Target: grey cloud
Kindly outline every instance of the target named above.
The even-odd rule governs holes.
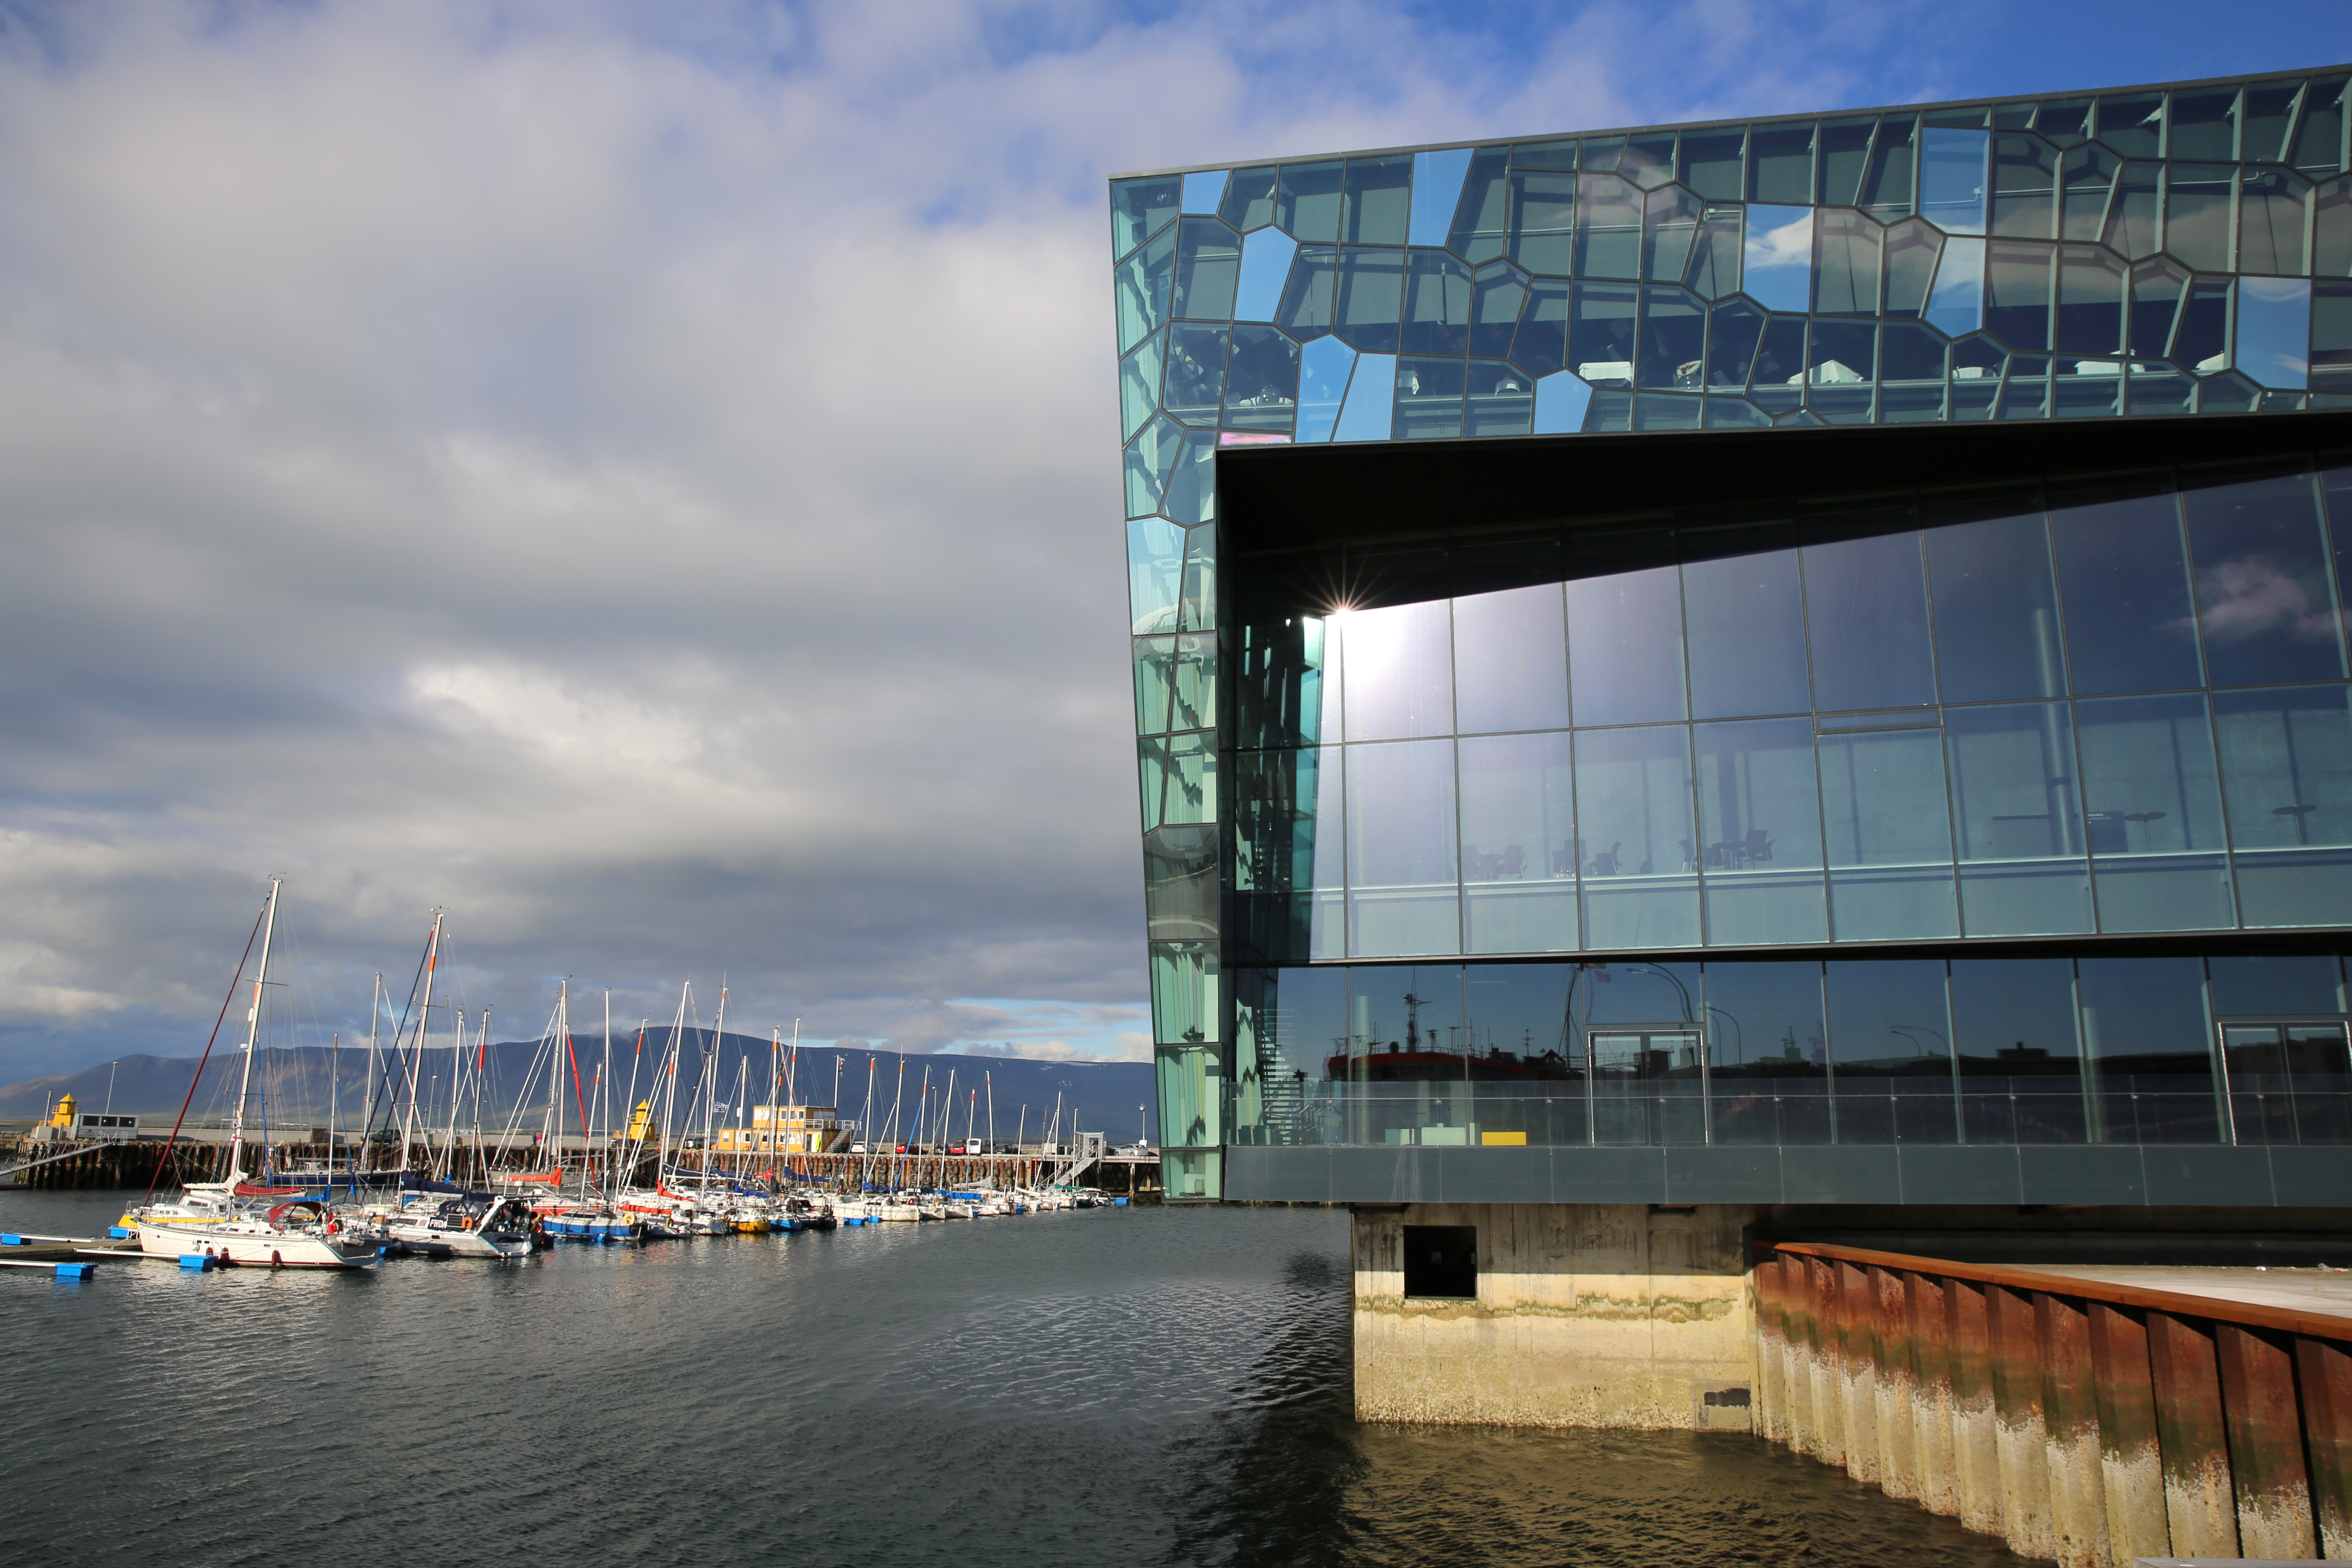
[[[985,1039],[1039,1050],[1132,1054],[1143,991],[1101,179],[1110,169],[1623,117],[1594,60],[1647,47],[1688,10],[1593,9],[1533,67],[1505,68],[1381,5],[1218,5],[1145,23],[1101,6],[635,7],[331,4],[304,7],[76,5],[0,37],[0,1079],[201,1043],[267,872],[289,877],[289,960],[304,1030],[362,1032],[373,973],[404,988],[432,907],[451,910],[446,994],[534,1026],[564,973],[625,1016],[668,1016],[679,979],[731,977],[731,1026],[933,1049]],[[1722,73],[1675,89],[1725,101],[1744,90]],[[1340,39],[1346,68],[1281,74]]]

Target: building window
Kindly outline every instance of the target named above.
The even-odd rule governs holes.
[[[1404,1276],[1403,1294],[1407,1298],[1443,1299],[1475,1299],[1477,1294],[1477,1234],[1475,1226],[1403,1226]]]

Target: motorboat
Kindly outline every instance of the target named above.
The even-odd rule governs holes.
[[[407,1252],[433,1258],[513,1258],[526,1256],[534,1248],[533,1233],[539,1223],[527,1200],[513,1196],[496,1197],[486,1205],[439,1194],[419,1194],[394,1214],[384,1217],[384,1234]]]

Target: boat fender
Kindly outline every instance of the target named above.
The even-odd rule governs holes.
[[[278,1250],[273,1249],[271,1255],[271,1267],[274,1268],[282,1267],[282,1259]]]

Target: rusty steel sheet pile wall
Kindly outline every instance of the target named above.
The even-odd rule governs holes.
[[[1811,1244],[1757,1242],[1750,1270],[1756,1342],[1756,1433],[2006,1542],[2020,1554],[2082,1568],[2129,1568],[2136,1557],[2352,1558],[2352,1321],[2036,1272]]]

